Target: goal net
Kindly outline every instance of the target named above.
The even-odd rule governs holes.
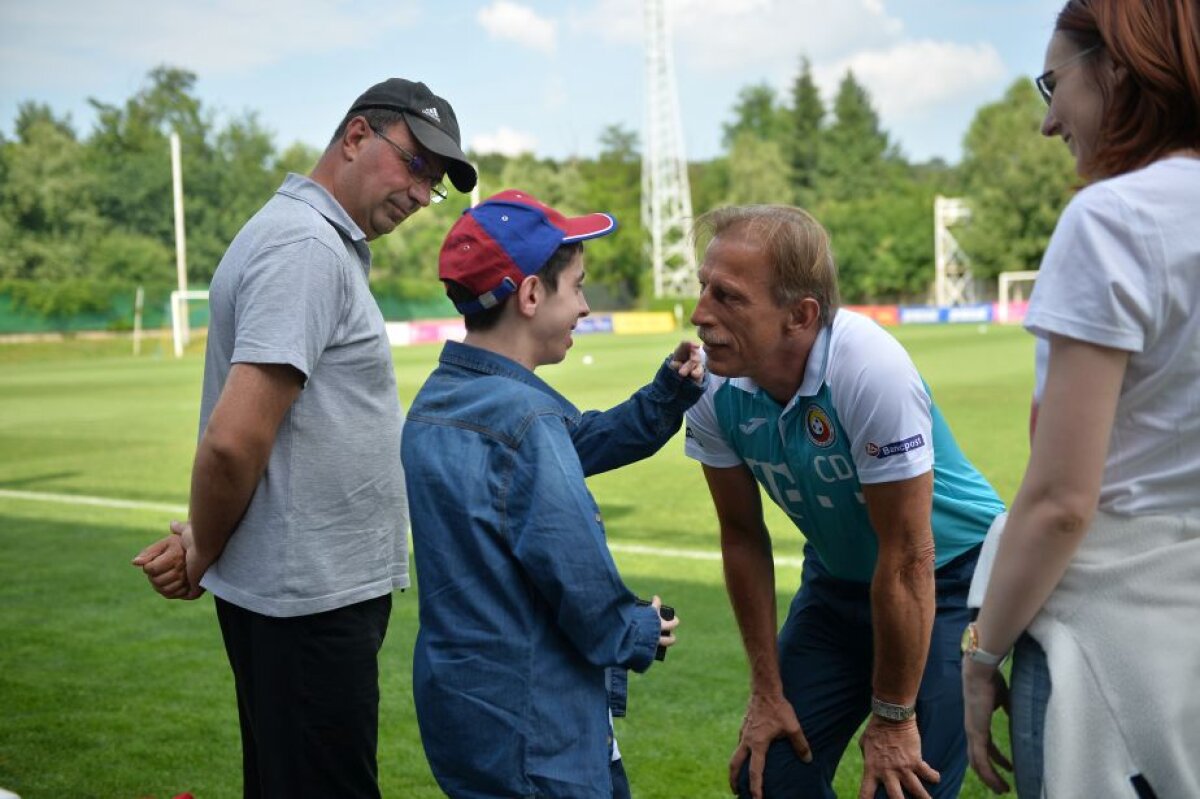
[[[1001,272],[998,277],[998,287],[997,320],[1001,323],[1008,323],[1023,318],[1025,305],[1034,283],[1039,273],[1034,271],[1021,271]],[[1018,304],[1021,312],[1016,313]]]
[[[191,336],[188,301],[208,301],[209,291],[190,290],[184,291],[175,290],[170,294],[170,311],[174,349],[174,353],[177,358],[182,357],[184,349],[190,341]]]

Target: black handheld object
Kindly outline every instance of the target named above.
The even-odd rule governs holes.
[[[660,618],[665,621],[668,621],[675,618],[675,612],[672,606],[661,605],[658,611]],[[665,646],[659,645],[656,650],[655,659],[659,661],[665,660],[667,650]],[[637,604],[643,606],[649,606],[653,603],[643,600],[638,599]]]
[[[662,604],[659,609],[659,615],[665,622],[675,618],[675,612],[673,608]],[[666,647],[659,645],[656,650],[655,659],[659,661],[664,661],[667,652]]]

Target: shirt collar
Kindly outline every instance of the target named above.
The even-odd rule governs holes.
[[[820,328],[807,359],[804,376],[800,385],[795,396],[811,397],[816,395],[825,381],[831,330],[831,325]]]
[[[350,241],[365,243],[366,236],[341,205],[322,185],[305,176],[289,172],[277,193],[305,203],[322,215]]]
[[[832,324],[819,330],[808,356],[802,381],[796,392],[784,408],[785,412],[793,406],[799,398],[816,396],[825,382],[827,368]],[[751,377],[735,377],[727,381],[733,387],[751,394],[757,395],[763,390]]]
[[[446,341],[439,359],[440,363],[455,366],[482,374],[489,374],[505,377],[519,381],[551,397],[566,411],[573,415],[578,413],[578,409],[568,400],[547,384],[532,371],[515,361],[493,351],[454,341]]]

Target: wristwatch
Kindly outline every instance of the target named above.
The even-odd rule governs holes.
[[[1007,656],[994,654],[979,648],[979,638],[976,623],[971,621],[964,631],[962,639],[962,650],[964,657],[982,665],[990,667],[999,667]]]
[[[894,722],[904,722],[914,717],[916,710],[915,705],[903,705],[887,702],[872,696],[871,703],[871,709],[872,713],[886,720]]]

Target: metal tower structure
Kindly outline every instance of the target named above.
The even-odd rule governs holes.
[[[641,208],[643,225],[650,233],[655,296],[696,296],[697,290],[695,255],[688,236],[692,219],[692,208],[675,79],[666,0],[645,0],[646,74],[646,139],[643,151]]]
[[[970,219],[970,210],[965,200],[937,195],[934,204],[935,262],[936,283],[935,288],[935,303],[939,306],[952,306],[970,304],[976,301],[975,288],[970,269],[969,260],[951,231],[950,226]]]

